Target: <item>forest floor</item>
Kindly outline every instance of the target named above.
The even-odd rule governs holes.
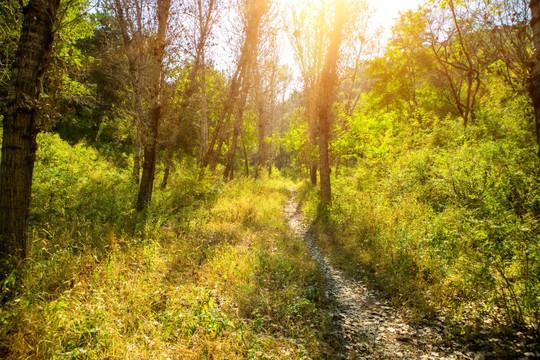
[[[291,189],[291,196],[285,209],[285,215],[291,228],[298,237],[303,239],[313,258],[325,275],[327,296],[336,304],[332,316],[336,329],[330,340],[332,347],[336,351],[335,358],[340,359],[471,359],[479,360],[487,358],[485,354],[477,353],[458,343],[445,341],[444,328],[441,321],[427,321],[423,324],[416,325],[408,324],[400,311],[389,305],[376,291],[369,289],[362,282],[347,278],[344,273],[332,265],[326,256],[321,253],[301,211],[301,206],[297,203],[295,191]]]

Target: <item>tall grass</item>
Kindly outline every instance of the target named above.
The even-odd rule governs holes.
[[[291,184],[280,178],[259,180],[239,179],[226,184],[211,174],[200,180],[197,168],[189,163],[177,164],[168,191],[156,190],[147,221],[132,237],[126,230],[136,189],[126,171],[118,169],[86,145],[69,146],[56,135],[44,134],[39,137],[40,147],[36,169],[31,225],[32,256],[20,265],[2,285],[2,303],[0,307],[0,358],[11,359],[273,359],[320,358],[329,351],[323,337],[331,330],[326,312],[327,301],[323,295],[321,275],[300,241],[294,237],[285,224],[282,210]]]

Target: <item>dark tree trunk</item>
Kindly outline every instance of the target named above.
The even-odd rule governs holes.
[[[310,180],[312,185],[315,186],[317,185],[317,170],[319,165],[318,165],[316,160],[312,159],[310,159],[309,169],[310,171]]]
[[[139,212],[146,210],[151,200],[153,189],[153,185],[155,177],[155,173],[156,159],[157,151],[155,142],[145,144],[144,149],[144,157],[142,169],[142,176],[140,181],[136,207],[136,211]]]
[[[531,10],[531,20],[530,22],[533,35],[534,52],[533,61],[533,68],[529,91],[533,104],[535,113],[536,135],[536,139],[538,147],[538,155],[540,158],[540,0],[531,0],[529,5]]]
[[[324,205],[331,205],[330,161],[329,158],[329,147],[332,113],[332,107],[337,79],[337,67],[338,55],[342,40],[342,31],[344,23],[345,9],[345,0],[337,0],[334,27],[331,35],[331,39],[325,63],[322,72],[318,98],[319,106],[319,154],[320,174],[321,200]]]
[[[0,169],[0,250],[1,256],[12,255],[27,257],[29,250],[28,231],[29,208],[31,199],[32,177],[37,147],[36,138],[39,128],[38,120],[39,98],[41,87],[41,80],[47,65],[54,36],[54,27],[60,0],[32,0],[24,8],[24,19],[18,47],[11,73],[11,80],[7,100],[7,107],[3,122],[3,136]]]
[[[258,162],[255,173],[255,177],[258,178],[260,175],[260,171],[265,168],[265,165],[267,161],[267,144],[265,139],[266,137],[266,115],[263,109],[262,111],[259,111],[258,137]]]

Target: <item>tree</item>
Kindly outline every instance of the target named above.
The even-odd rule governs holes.
[[[232,127],[232,134],[223,177],[232,179],[234,174],[238,141],[242,131],[243,115],[247,100],[253,70],[257,52],[258,41],[264,16],[269,12],[270,0],[242,0],[240,4],[242,43],[236,67],[230,83],[229,90],[223,105],[223,111],[217,123],[206,154],[201,163],[202,170],[209,165],[215,166],[217,158],[221,154],[221,149],[227,138],[228,131]]]
[[[238,146],[238,137],[242,134],[243,114],[249,89],[249,85],[254,68],[254,62],[256,61],[261,29],[264,17],[270,8],[270,0],[246,0],[244,6],[244,13],[245,23],[244,32],[245,36],[242,50],[241,61],[244,65],[240,74],[240,80],[242,84],[242,90],[233,112],[234,120],[232,137],[226,167],[224,173],[224,177],[232,180],[234,174],[236,158],[236,154]]]
[[[137,137],[135,149],[134,178],[138,181],[139,169],[140,145],[143,153],[142,174],[139,184],[139,189],[135,208],[138,213],[146,210],[151,200],[153,188],[157,155],[158,136],[164,103],[162,91],[165,72],[164,67],[165,49],[168,44],[168,35],[171,0],[113,0],[111,5],[121,31],[126,55],[128,59],[133,95],[133,102],[136,109],[136,119]]]
[[[143,126],[143,139],[144,159],[142,169],[142,175],[140,183],[136,206],[136,211],[139,212],[146,210],[151,200],[155,176],[155,172],[157,153],[157,144],[159,128],[163,108],[162,89],[164,77],[163,60],[165,52],[167,30],[171,0],[157,0],[157,16],[158,26],[156,35],[151,50],[151,61],[149,82],[150,100],[150,110],[149,115],[141,125]]]
[[[317,170],[318,166],[317,153],[317,140],[318,136],[317,119],[317,86],[322,69],[324,60],[324,50],[328,44],[329,22],[328,16],[332,13],[328,1],[315,2],[311,0],[307,0],[302,4],[306,6],[299,9],[293,7],[290,22],[289,37],[294,53],[295,59],[300,68],[303,84],[303,100],[307,125],[307,137],[308,144],[307,148],[309,163],[310,180],[313,186],[317,184]]]
[[[41,90],[41,82],[48,63],[54,36],[54,29],[60,0],[32,0],[23,8],[24,15],[22,29],[17,51],[11,71],[11,79],[3,122],[3,132],[2,151],[0,169],[0,253],[24,257],[28,255],[29,248],[28,241],[28,223],[33,171],[37,147],[36,137],[40,129],[39,114],[39,98]]]
[[[142,24],[144,20],[143,9],[144,5],[142,0],[112,0],[110,6],[115,14],[122,36],[125,54],[128,60],[130,77],[132,88],[132,101],[135,109],[134,123],[136,131],[136,136],[134,153],[133,178],[136,183],[139,184],[140,176],[140,164],[142,143],[143,139],[142,128],[142,122],[146,115],[144,104],[144,99],[147,94],[145,69],[149,61],[148,57],[149,53],[148,48],[149,42]]]
[[[176,93],[176,115],[174,123],[170,123],[168,138],[164,139],[167,149],[167,156],[162,188],[166,186],[172,160],[173,154],[181,138],[181,130],[187,117],[188,107],[198,106],[195,116],[198,120],[199,162],[202,162],[208,151],[209,123],[209,116],[207,76],[209,71],[206,58],[206,54],[211,43],[215,26],[219,19],[222,2],[217,0],[191,0],[184,3],[185,10],[184,33],[187,44],[190,70],[187,76],[179,81],[182,89]]]
[[[534,49],[532,77],[530,83],[530,91],[535,113],[536,135],[538,150],[538,155],[540,158],[540,0],[530,0],[531,18],[530,23],[532,28]]]
[[[463,119],[464,126],[468,125],[474,118],[477,95],[481,85],[482,62],[480,58],[481,48],[480,34],[476,18],[477,7],[466,2],[458,2],[450,0],[440,3],[435,3],[430,10],[429,14],[428,29],[426,36],[434,57],[438,65],[438,70],[446,82],[448,92],[444,92],[449,102],[453,105],[457,115]]]
[[[330,163],[329,156],[329,147],[332,113],[332,108],[337,79],[338,58],[342,40],[342,32],[345,21],[345,0],[336,0],[334,24],[330,38],[330,43],[323,68],[320,78],[320,83],[318,87],[318,121],[319,143],[319,160],[321,200],[324,205],[331,205]]]

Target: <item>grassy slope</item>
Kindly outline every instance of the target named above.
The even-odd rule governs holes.
[[[218,178],[208,177],[199,182],[196,169],[188,164],[183,164],[166,191],[157,191],[147,224],[131,238],[125,231],[135,190],[126,171],[116,169],[93,150],[80,145],[71,147],[53,134],[40,135],[40,148],[36,170],[32,217],[33,256],[3,284],[0,314],[0,357],[8,359],[30,358],[35,359],[250,359],[322,358],[328,350],[323,338],[330,330],[321,289],[322,277],[300,240],[294,238],[285,224],[282,212],[289,184],[281,179],[252,180],[240,179],[224,185]]]
[[[502,331],[508,329],[519,337],[524,327],[534,333],[540,326],[540,194],[538,183],[540,168],[531,128],[532,121],[526,97],[506,96],[504,101],[496,99],[479,114],[475,124],[464,129],[459,120],[433,118],[437,125],[402,130],[394,134],[384,150],[356,159],[356,166],[341,169],[340,176],[333,180],[334,203],[331,213],[317,214],[318,192],[306,183],[301,192],[306,213],[316,222],[321,246],[352,275],[369,280],[397,303],[409,307],[413,319],[443,311],[447,319],[454,321],[453,335],[466,336],[489,330]],[[395,128],[404,120],[397,118]],[[380,133],[377,139],[385,139]]]

